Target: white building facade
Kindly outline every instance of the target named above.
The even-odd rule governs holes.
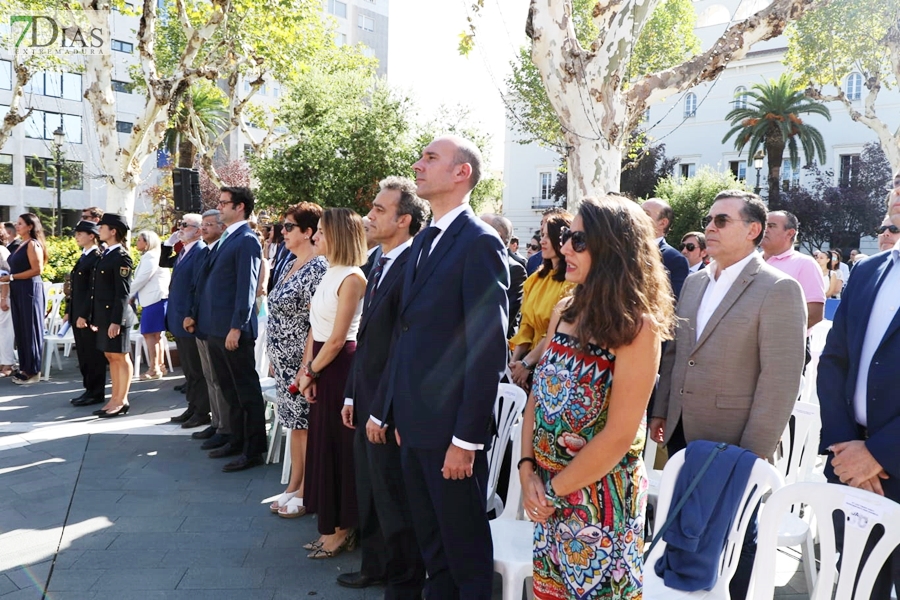
[[[731,127],[725,116],[743,99],[740,94],[754,84],[777,78],[787,70],[782,61],[788,41],[782,36],[754,46],[744,59],[731,63],[714,81],[702,84],[650,107],[646,122],[647,132],[653,143],[665,144],[665,156],[678,159],[674,174],[691,177],[702,165],[720,171],[729,170],[755,188],[758,174],[762,195],[766,196],[767,166],[757,172],[745,149],[741,155],[734,148],[734,136],[723,144],[722,139]],[[559,164],[559,154],[533,145],[523,146],[515,143],[516,133],[507,127],[505,171],[504,213],[514,222],[518,237],[538,227],[543,205],[533,199],[546,198],[543,182],[550,167]],[[865,126],[852,120],[843,103],[826,103],[831,113],[831,122],[818,115],[802,115],[803,120],[822,131],[827,152],[825,168],[834,171],[836,183],[852,180],[856,163],[865,144],[878,141],[875,133]],[[766,3],[732,0],[699,0],[694,3],[698,16],[696,32],[704,49],[709,47],[731,23],[739,21],[760,9]],[[892,129],[900,125],[900,91],[881,89],[876,105],[878,114]],[[843,81],[844,91],[858,110],[862,111],[866,93],[860,73],[853,73]],[[796,184],[803,177],[799,169],[792,169],[786,153],[781,173],[783,184]]]

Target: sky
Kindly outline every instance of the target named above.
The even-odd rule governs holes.
[[[390,84],[403,90],[415,99],[420,111],[419,118],[425,122],[435,114],[442,104],[447,106],[464,105],[471,109],[473,118],[480,128],[492,136],[492,147],[486,157],[492,170],[502,170],[505,124],[505,114],[501,94],[511,61],[521,46],[527,41],[524,30],[529,0],[484,0],[484,6],[476,20],[476,49],[465,57],[458,53],[459,34],[467,30],[466,12],[471,10],[472,0],[389,0],[389,26],[388,79]]]

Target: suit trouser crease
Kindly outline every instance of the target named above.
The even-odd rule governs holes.
[[[225,338],[209,336],[208,343],[211,361],[231,414],[231,443],[242,447],[244,456],[252,457],[264,453],[267,448],[265,424],[265,407],[257,373],[255,369],[254,340],[244,334],[240,339],[237,348],[232,351],[225,349]]]
[[[209,413],[210,407],[210,402],[207,385],[204,375],[196,338],[192,336],[186,337],[176,337],[175,341],[182,369],[187,383],[186,394],[187,401],[191,411],[196,414],[205,415]]]
[[[198,338],[196,340],[203,373],[207,386],[211,416],[211,424],[219,434],[226,435],[231,434],[230,409],[226,401],[211,361],[208,341]]]
[[[105,394],[107,360],[103,352],[96,348],[96,333],[88,327],[82,328],[72,328],[79,368],[82,375],[83,387],[88,397],[102,399]]]
[[[425,586],[425,597],[429,600],[438,600],[464,598],[468,600],[490,600],[492,593],[493,569],[493,546],[486,510],[486,489],[488,469],[485,451],[476,451],[473,476],[460,480],[444,479],[441,472],[446,454],[446,449],[423,449],[400,446],[404,480],[416,534],[428,576]]]

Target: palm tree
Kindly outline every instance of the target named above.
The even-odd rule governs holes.
[[[164,145],[170,155],[178,154],[177,167],[193,168],[196,159],[197,149],[185,133],[191,131],[197,132],[203,131],[209,139],[215,138],[225,127],[228,121],[228,103],[222,91],[210,83],[204,82],[191,86],[181,102],[171,120],[164,138]]]
[[[791,75],[782,74],[779,79],[752,85],[750,91],[739,91],[736,95],[746,95],[746,101],[729,112],[726,116],[733,126],[723,138],[723,143],[736,134],[734,145],[739,154],[747,146],[749,157],[753,157],[762,145],[767,156],[769,204],[771,208],[778,204],[780,181],[780,174],[785,148],[787,148],[793,170],[798,168],[799,158],[798,139],[808,166],[817,155],[820,162],[824,164],[826,153],[823,137],[819,130],[803,122],[799,114],[818,114],[831,121],[830,112],[827,107],[806,97]]]

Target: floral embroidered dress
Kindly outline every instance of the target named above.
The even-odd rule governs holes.
[[[643,421],[627,454],[604,478],[561,499],[561,505],[545,524],[536,523],[534,529],[534,597],[539,600],[556,599],[626,600],[642,598],[642,567],[644,518],[646,505],[647,481],[641,456],[645,440],[645,425]],[[556,332],[537,368],[533,386],[535,402],[535,429],[533,441],[539,476],[545,482],[563,469],[586,444],[606,426],[609,394],[613,379],[615,356],[607,350],[591,344],[579,351],[575,337]]]

